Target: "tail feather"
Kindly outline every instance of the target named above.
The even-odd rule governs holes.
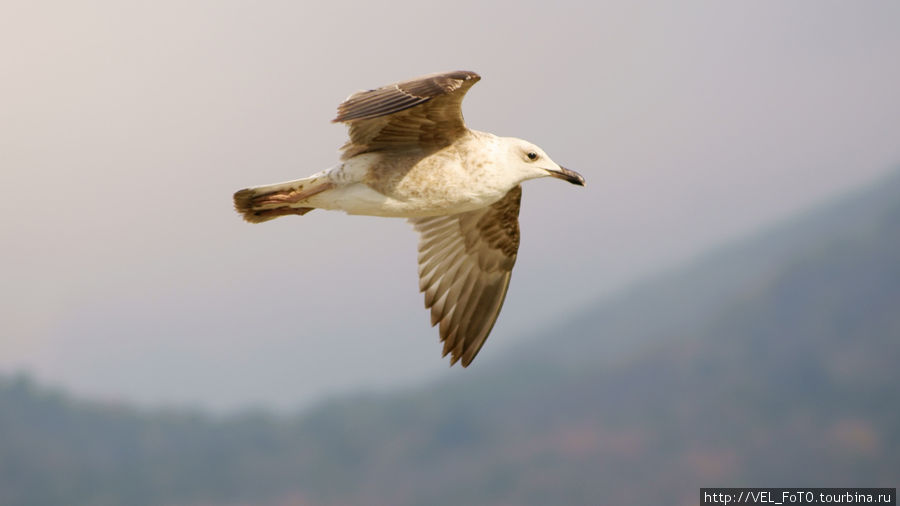
[[[253,223],[265,222],[281,216],[292,215],[303,215],[316,208],[303,201],[335,186],[331,183],[314,176],[309,178],[283,183],[243,189],[234,194],[234,206],[237,212],[243,215],[244,220]]]

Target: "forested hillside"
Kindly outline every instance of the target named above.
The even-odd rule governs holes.
[[[367,395],[336,400],[292,418],[261,413],[215,418],[199,412],[147,411],[68,398],[19,376],[0,379],[0,505],[183,505],[220,504],[323,505],[696,504],[700,486],[896,486],[900,470],[900,194],[900,177],[895,177],[760,236],[725,249],[681,270],[545,328],[536,339],[503,359],[485,360],[445,381],[389,395]]]

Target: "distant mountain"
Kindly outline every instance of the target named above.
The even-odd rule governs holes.
[[[752,295],[800,257],[874,226],[885,216],[893,212],[900,199],[900,170],[873,185],[853,191],[830,202],[788,219],[776,226],[705,254],[686,266],[640,284],[611,298],[597,301],[547,331],[554,336],[551,340],[542,335],[536,336],[534,345],[522,351],[526,356],[540,355],[542,361],[558,361],[567,367],[586,359],[590,366],[601,356],[616,362],[622,358],[621,353],[632,353],[646,345],[671,337],[678,338],[676,329],[682,329],[680,333],[696,333],[696,327],[706,325],[709,320],[737,299]]]
[[[198,412],[151,412],[72,399],[42,388],[23,377],[0,379],[0,505],[88,505],[396,505],[697,504],[701,486],[896,486],[900,470],[900,240],[900,173],[870,188],[808,214],[767,233],[702,258],[693,265],[573,316],[502,359],[479,363],[454,379],[393,394],[338,399],[292,419],[259,413],[218,419]]]

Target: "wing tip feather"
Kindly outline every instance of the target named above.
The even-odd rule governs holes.
[[[331,123],[344,123],[375,118],[396,113],[425,103],[436,97],[451,94],[461,89],[465,91],[480,80],[481,76],[474,71],[456,70],[428,74],[379,87],[354,93],[338,106],[338,113]],[[390,98],[386,102],[380,99],[389,89],[401,95]]]

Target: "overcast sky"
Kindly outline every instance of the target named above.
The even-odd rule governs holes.
[[[251,405],[295,408],[336,392],[416,383],[443,374],[466,374],[463,368],[449,369],[416,287],[416,236],[404,221],[320,211],[258,225],[245,224],[232,209],[231,194],[239,188],[303,177],[334,164],[346,130],[329,122],[339,101],[357,90],[446,69],[473,69],[483,76],[463,104],[471,128],[528,139],[588,179],[586,189],[549,179],[526,183],[521,216],[523,238],[506,305],[488,342],[472,367],[487,366],[522,338],[626,285],[885,174],[900,163],[900,2],[895,1],[469,2],[379,2],[121,1],[45,2],[6,0],[0,7],[0,217],[0,371],[28,370],[39,378],[96,398],[231,409]]]

